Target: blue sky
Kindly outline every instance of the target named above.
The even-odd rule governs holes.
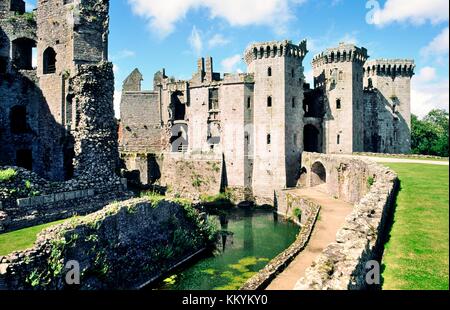
[[[243,52],[250,42],[289,39],[296,43],[307,38],[310,52],[304,63],[306,75],[311,80],[311,57],[322,50],[344,41],[366,47],[372,59],[379,58],[413,58],[417,63],[416,74],[413,81],[412,98],[413,112],[422,116],[435,107],[448,109],[449,103],[448,76],[449,72],[448,57],[449,44],[448,23],[448,0],[275,0],[111,0],[110,59],[115,64],[116,84],[116,98],[120,97],[121,83],[134,68],[139,68],[144,76],[144,88],[151,89],[153,73],[165,67],[167,74],[182,79],[188,79],[196,69],[196,59],[201,56],[213,56],[216,70],[222,72],[247,71],[241,60]],[[32,7],[36,1],[28,1]]]

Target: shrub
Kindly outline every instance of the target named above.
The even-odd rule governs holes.
[[[367,181],[368,187],[370,188],[375,182],[375,181],[374,177],[370,176]]]
[[[10,181],[15,178],[16,174],[17,176],[17,171],[11,168],[4,170],[0,170],[0,182],[6,182]]]
[[[293,211],[293,216],[296,218],[300,219],[302,215],[302,210],[299,208],[295,208]]]

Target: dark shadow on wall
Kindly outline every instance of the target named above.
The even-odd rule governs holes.
[[[365,98],[370,99],[370,106],[365,107],[364,151],[376,153],[394,153],[392,154],[406,153],[408,147],[404,144],[407,139],[411,142],[411,131],[410,126],[399,111],[400,103],[397,98],[387,98],[379,91],[375,88],[366,88],[364,91]],[[386,130],[382,128],[380,126],[392,128],[384,139],[379,133]],[[380,119],[384,119],[382,123],[375,121]]]
[[[37,79],[35,70],[17,70],[13,65],[9,71],[0,75],[0,117],[0,165],[19,166],[35,172],[43,178],[54,181],[63,181],[73,178],[73,163],[74,155],[73,144],[74,138],[67,129],[56,121],[41,91],[37,85]]]

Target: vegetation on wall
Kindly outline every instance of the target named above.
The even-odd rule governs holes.
[[[445,157],[449,157],[449,114],[446,110],[436,109],[429,112],[429,114],[421,120],[416,116],[412,114],[412,152],[415,154],[440,156]]]

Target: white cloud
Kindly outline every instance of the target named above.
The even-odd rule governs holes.
[[[419,73],[415,78],[416,82],[418,82],[423,83],[432,81],[436,79],[437,77],[436,73],[436,69],[434,67],[430,67],[429,66],[422,68]]]
[[[230,57],[223,60],[221,63],[222,68],[225,73],[231,73],[235,72],[242,73],[242,71],[239,67],[239,66],[242,62],[242,56],[238,54],[235,55]]]
[[[116,61],[119,60],[130,58],[132,58],[136,56],[136,52],[126,49],[125,49],[116,53],[111,56],[111,59]]]
[[[201,35],[201,33],[197,30],[198,29],[194,26],[188,39],[189,44],[193,52],[196,56],[201,56],[203,48],[203,43]]]
[[[355,31],[351,33],[347,33],[338,41],[344,43],[356,45],[358,44],[357,33],[356,31]]]
[[[287,22],[294,18],[292,11],[293,6],[302,4],[305,0],[243,0],[167,0],[163,1],[157,0],[127,0],[131,6],[133,13],[148,20],[148,28],[163,37],[174,31],[177,22],[185,17],[189,11],[202,8],[207,10],[212,19],[217,18],[223,19],[233,26],[266,25],[273,27],[275,31],[280,32],[284,30]]]
[[[433,24],[444,22],[449,20],[449,4],[448,0],[387,0],[384,7],[374,12],[373,19],[373,23],[380,26],[386,25],[395,22],[405,22],[420,25],[429,22]]]
[[[122,93],[121,91],[114,91],[114,107],[115,115],[117,119],[120,119],[120,105]]]
[[[119,66],[117,64],[113,64],[113,71],[115,74],[119,72],[120,70]]]
[[[426,47],[422,49],[421,53],[425,56],[438,55],[445,55],[449,53],[449,27],[444,28],[442,32],[429,43]]]
[[[216,34],[211,38],[209,39],[208,43],[208,47],[210,48],[214,48],[224,46],[230,43],[230,40],[224,37],[224,36],[220,34]]]
[[[417,76],[413,78],[411,88],[411,105],[412,113],[420,117],[423,117],[427,115],[429,111],[436,108],[449,110],[449,82],[448,78],[438,79],[435,68],[431,67],[423,67]]]

